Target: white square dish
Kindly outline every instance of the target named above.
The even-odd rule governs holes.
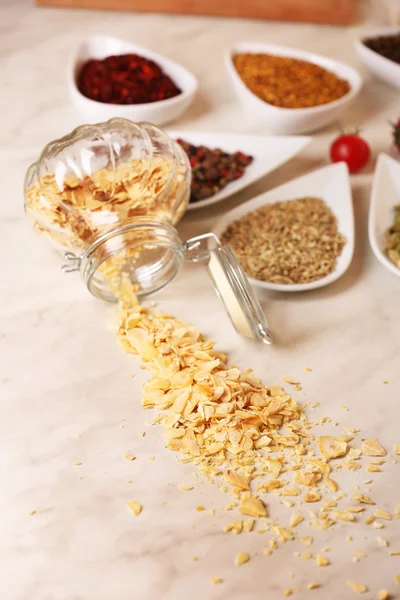
[[[280,284],[257,280],[249,277],[250,283],[255,286],[271,290],[287,292],[305,291],[322,287],[331,283],[343,275],[350,265],[354,250],[354,218],[350,180],[347,166],[343,163],[336,163],[317,170],[282,185],[256,197],[249,201],[244,203],[223,215],[213,228],[215,235],[221,236],[229,224],[246,214],[268,203],[296,199],[307,196],[312,196],[320,198],[328,205],[338,220],[338,229],[346,238],[346,243],[341,254],[338,258],[335,271],[320,279],[309,283],[293,284]]]

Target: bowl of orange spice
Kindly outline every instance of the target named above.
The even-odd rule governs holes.
[[[248,42],[239,42],[228,50],[225,57],[227,71],[234,90],[243,107],[259,122],[275,133],[286,134],[307,133],[321,128],[336,120],[354,99],[362,87],[362,78],[355,69],[341,62],[308,52],[277,45]]]

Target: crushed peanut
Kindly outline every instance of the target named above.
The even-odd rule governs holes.
[[[211,577],[210,580],[212,584],[221,584],[223,582],[222,578],[216,577]]]
[[[124,458],[129,461],[133,461],[137,458],[134,455],[130,454],[126,454],[125,453]]]
[[[380,546],[385,547],[387,547],[389,544],[389,542],[381,537],[379,536],[378,535],[377,540]]]
[[[377,595],[377,600],[389,600],[390,598],[390,593],[386,590],[383,589],[379,591]]]
[[[361,583],[349,581],[347,581],[348,586],[352,588],[355,593],[361,594],[366,593],[368,590],[367,586]]]
[[[367,466],[366,471],[371,472],[381,472],[381,469],[377,466],[371,463]]]
[[[178,488],[183,491],[189,491],[193,490],[193,486],[189,484],[185,484],[183,483],[178,485]]]
[[[320,567],[329,565],[329,561],[325,556],[318,554],[317,554],[315,558],[317,566],[321,566]]]
[[[332,515],[334,519],[349,522],[353,522],[355,519],[354,514],[350,512],[340,511],[333,511]]]
[[[135,501],[128,501],[128,506],[135,516],[138,516],[142,511],[142,505],[139,503]]]
[[[321,453],[324,458],[329,459],[333,459],[345,455],[347,451],[347,443],[343,441],[339,441],[334,438],[330,436],[322,436],[317,439],[317,443]]]
[[[291,515],[290,521],[290,525],[291,527],[295,527],[301,523],[304,519],[304,518],[301,514],[295,513]]]
[[[362,452],[363,455],[368,456],[385,456],[386,454],[386,450],[377,442],[373,440],[367,440],[365,441],[364,441],[361,448]]]
[[[313,537],[309,536],[304,536],[300,538],[300,542],[302,542],[305,546],[309,547],[312,545],[313,541]]]
[[[240,566],[246,563],[250,560],[250,557],[248,553],[246,552],[240,552],[235,558],[235,562],[236,566]]]
[[[254,496],[248,496],[243,498],[241,505],[239,507],[239,511],[243,514],[248,515],[254,517],[260,517],[267,516],[267,511],[262,501]]]
[[[383,519],[387,520],[391,520],[392,518],[393,517],[389,513],[378,508],[379,509],[376,509],[374,514],[375,518]]]
[[[373,501],[372,501],[370,497],[362,494],[360,493],[356,493],[353,498],[361,503],[373,505],[377,504]]]

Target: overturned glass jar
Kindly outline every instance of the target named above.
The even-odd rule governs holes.
[[[48,144],[37,161],[29,168],[25,180],[25,210],[35,229],[60,250],[68,262],[62,267],[65,272],[79,271],[90,292],[97,297],[110,302],[117,301],[122,278],[128,278],[139,298],[149,295],[163,287],[179,272],[185,260],[206,262],[211,279],[237,331],[247,337],[271,343],[269,328],[259,303],[231,248],[223,245],[212,232],[182,242],[174,226],[184,214],[189,201],[191,173],[186,153],[164,131],[148,123],[136,124],[124,119],[112,119],[104,124],[80,126],[68,135]]]

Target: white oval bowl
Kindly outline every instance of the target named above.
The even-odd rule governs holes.
[[[377,77],[391,86],[396,88],[400,88],[400,65],[389,59],[368,48],[363,42],[365,39],[377,36],[386,35],[390,35],[394,33],[400,32],[400,26],[396,27],[390,27],[368,31],[361,37],[355,41],[355,48],[359,58],[366,68],[370,71]]]
[[[273,44],[246,42],[238,42],[226,51],[225,58],[225,64],[232,86],[245,110],[255,119],[275,133],[286,134],[298,134],[311,132],[322,128],[338,118],[354,99],[361,89],[362,83],[361,77],[355,69],[341,62],[312,53],[287,47]],[[300,108],[283,108],[272,105],[262,100],[249,90],[240,77],[235,68],[232,59],[235,54],[246,53],[264,53],[304,60],[318,65],[348,81],[350,85],[350,91],[341,98],[332,102],[314,107]]]
[[[105,121],[113,117],[123,117],[136,122],[145,121],[158,125],[162,125],[179,117],[191,104],[198,88],[197,79],[186,68],[167,58],[138,45],[109,36],[94,35],[87,38],[80,43],[71,57],[68,70],[68,87],[71,101],[86,123],[95,123]],[[177,96],[172,98],[151,103],[122,105],[110,104],[98,102],[85,97],[78,89],[76,83],[76,78],[84,63],[90,59],[102,59],[112,55],[128,54],[126,53],[135,53],[155,61],[173,80],[183,92]]]
[[[387,256],[384,251],[385,247],[385,238],[386,230],[393,224],[394,216],[394,206],[400,203],[400,163],[382,152],[378,158],[373,180],[370,203],[368,227],[369,239],[371,247],[377,259],[390,271],[395,275],[400,277],[400,271]]]
[[[316,170],[282,185],[258,196],[242,204],[223,215],[213,228],[213,232],[220,237],[229,225],[249,212],[267,204],[310,196],[321,198],[333,212],[338,222],[338,229],[346,238],[346,243],[341,254],[338,258],[336,268],[333,272],[320,279],[308,283],[294,284],[280,284],[263,281],[248,277],[251,284],[258,287],[274,291],[291,292],[306,291],[322,287],[333,282],[343,275],[350,265],[354,251],[354,219],[350,178],[346,163],[340,162]]]

